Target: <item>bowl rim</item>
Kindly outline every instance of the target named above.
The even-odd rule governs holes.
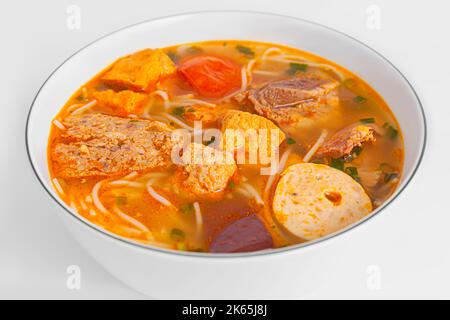
[[[405,76],[393,63],[380,53],[371,47],[359,40],[343,32],[317,22],[312,21],[287,15],[259,11],[245,10],[200,10],[156,17],[125,26],[108,33],[94,40],[83,46],[68,57],[52,71],[40,87],[32,101],[31,105],[28,112],[25,128],[25,141],[27,157],[35,176],[41,185],[51,198],[67,213],[73,218],[84,226],[111,240],[115,240],[131,248],[142,249],[148,252],[158,253],[174,257],[206,258],[210,260],[219,259],[222,261],[228,259],[264,257],[291,253],[309,248],[316,247],[320,244],[328,243],[332,239],[341,236],[358,227],[376,216],[383,211],[399,197],[414,178],[422,162],[427,146],[427,140],[428,136],[426,114],[424,110],[423,105],[416,91],[410,82]],[[411,90],[418,103],[423,127],[423,141],[420,147],[420,154],[414,167],[410,175],[388,200],[381,206],[364,218],[345,228],[333,233],[315,240],[272,250],[266,250],[250,252],[236,253],[219,253],[213,254],[205,252],[190,252],[160,248],[139,243],[130,239],[125,238],[103,229],[73,212],[63,205],[55,195],[49,190],[40,177],[31,157],[29,141],[29,125],[34,105],[39,95],[51,77],[67,62],[86,48],[94,44],[103,39],[127,29],[151,22],[177,17],[210,14],[222,14],[220,13],[230,14],[235,13],[275,17],[297,21],[308,24],[314,25],[345,37],[355,42],[364,47],[376,55],[393,68],[403,79]]]

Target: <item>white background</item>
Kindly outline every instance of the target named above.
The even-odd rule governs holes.
[[[80,299],[87,298],[139,299],[144,297],[112,277],[84,252],[66,232],[56,215],[56,208],[34,177],[26,156],[24,137],[26,116],[34,96],[51,71],[76,50],[99,37],[124,26],[155,17],[191,11],[214,9],[238,9],[264,11],[294,16],[321,23],[342,31],[364,42],[384,55],[402,71],[418,92],[426,112],[429,130],[428,146],[424,161],[412,184],[390,208],[361,228],[350,241],[355,255],[346,262],[347,267],[339,271],[341,277],[329,279],[326,287],[319,288],[303,298],[450,298],[450,142],[450,106],[448,95],[450,88],[450,18],[450,1],[417,1],[359,0],[349,1],[227,0],[113,1],[109,0],[93,1],[72,0],[16,1],[2,2],[0,13],[0,109],[0,179],[0,298]],[[71,265],[80,265],[82,273],[82,289],[75,292],[66,288],[66,268]],[[66,25],[67,7],[72,4],[81,7],[81,30],[69,30]],[[378,5],[381,10],[381,30],[371,30],[365,25],[368,17],[366,10],[369,5]],[[372,272],[371,265],[380,271],[380,285],[378,289],[370,285]],[[277,281],[273,278],[261,281]]]

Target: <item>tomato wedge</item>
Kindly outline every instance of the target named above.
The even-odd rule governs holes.
[[[241,87],[241,67],[233,61],[227,58],[214,55],[201,54],[199,55],[191,56],[181,60],[179,65],[178,70],[196,91],[205,97],[214,98],[219,98],[224,96]]]

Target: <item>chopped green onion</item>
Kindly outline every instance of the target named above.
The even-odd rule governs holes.
[[[361,153],[362,152],[362,148],[360,147],[355,147],[350,154],[345,156],[342,158],[344,162],[350,162],[357,158]]]
[[[384,183],[387,183],[393,180],[399,176],[399,175],[391,165],[387,163],[382,163],[379,168],[382,172],[383,176],[383,179]]]
[[[390,164],[386,163],[381,163],[379,167],[379,168],[381,171],[386,173],[387,172],[394,172],[394,169]]]
[[[290,67],[289,68],[286,72],[290,75],[294,75],[298,72],[306,72],[308,68],[308,66],[307,64],[295,63],[290,63]]]
[[[362,104],[366,102],[368,100],[364,97],[360,96],[357,96],[353,98],[353,100],[355,103]]]
[[[324,164],[324,161],[321,159],[313,159],[311,162],[315,164]]]
[[[388,136],[391,140],[395,140],[397,138],[398,134],[398,130],[396,129],[387,122],[382,127],[386,129],[386,136]]]
[[[294,139],[290,138],[287,139],[287,144],[290,145],[297,143],[296,142]]]
[[[332,159],[330,165],[332,167],[339,170],[344,171],[344,162],[343,160],[339,158],[340,159]]]
[[[360,119],[360,122],[363,123],[369,124],[371,123],[375,123],[375,119],[373,118],[366,118],[364,119]]]
[[[348,88],[351,88],[355,86],[355,80],[351,78],[344,80],[344,86]]]
[[[120,196],[116,197],[115,201],[116,205],[125,205],[127,202],[127,198],[124,196]]]
[[[173,230],[172,228],[170,235],[173,240],[178,242],[179,241],[183,241],[185,238],[185,233],[181,229],[175,228]]]
[[[192,214],[194,211],[194,207],[192,203],[187,203],[189,204],[182,205],[180,209],[183,213],[188,214]]]
[[[178,116],[183,116],[185,112],[185,108],[183,107],[175,107],[172,112],[173,115]]]
[[[235,187],[235,185],[234,181],[230,181],[229,183],[229,187],[232,191]]]
[[[248,47],[240,45],[237,45],[236,48],[239,52],[249,57],[253,58],[255,54],[253,50]]]
[[[83,94],[80,94],[80,95],[76,97],[76,100],[80,102],[86,101],[86,99]]]
[[[359,181],[360,179],[358,172],[358,169],[355,167],[346,167],[344,171],[354,179],[354,180]]]
[[[187,251],[187,246],[185,242],[178,242],[176,245],[177,249],[181,251]]]
[[[175,52],[171,51],[169,51],[168,53],[167,51],[167,56],[169,56],[169,57],[173,62],[177,62],[179,58]]]
[[[192,46],[188,48],[187,51],[190,54],[197,54],[203,52],[203,49],[199,47],[195,46]]]
[[[384,176],[384,182],[387,183],[388,183],[393,180],[397,178],[398,177],[398,173],[385,173]]]
[[[352,154],[357,155],[355,156],[359,156],[361,153],[362,152],[362,148],[360,147],[356,147],[352,150]]]

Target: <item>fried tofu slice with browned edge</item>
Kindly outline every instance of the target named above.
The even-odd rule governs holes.
[[[176,72],[176,66],[168,56],[161,49],[145,49],[117,60],[112,66],[101,78],[102,81],[108,84],[126,88],[136,91],[150,92],[154,88],[158,81]]]
[[[351,154],[353,150],[357,147],[361,147],[365,144],[371,142],[375,142],[376,140],[374,133],[374,129],[368,126],[360,125],[351,128],[347,128],[340,131],[336,133],[319,148],[315,155],[315,158],[332,158],[337,159]]]
[[[201,121],[202,125],[207,127],[215,125],[220,119],[221,115],[223,112],[221,106],[213,107],[199,105],[195,105],[186,109],[183,115],[183,118],[190,122]]]
[[[229,183],[230,179],[234,176],[237,170],[237,166],[232,157],[228,157],[225,153],[207,146],[196,143],[191,143],[188,147],[183,150],[182,161],[177,174],[178,184],[181,188],[189,194],[202,198],[211,198],[216,199],[222,196]]]
[[[174,144],[171,137],[172,129],[164,123],[156,121],[130,119],[100,114],[87,114],[83,115],[75,115],[67,118],[62,122],[67,129],[61,134],[62,140],[52,147],[52,167],[56,176],[64,178],[77,178],[99,176],[118,176],[127,174],[134,171],[150,171],[156,169],[167,169],[171,164],[171,151]]]
[[[281,143],[285,140],[286,136],[273,122],[261,116],[242,111],[234,110],[229,110],[224,114],[222,122],[222,148],[231,152],[231,150],[228,150],[228,144],[232,141],[227,141],[227,130],[233,130],[231,134],[236,135],[232,144],[232,148],[235,149],[239,148],[244,144],[246,153],[260,153],[259,148],[264,148],[264,154],[270,157],[273,148],[278,148]],[[272,130],[276,131],[274,137],[278,136],[278,141],[273,141],[274,146],[271,146],[272,142]]]
[[[98,104],[110,108],[119,115],[126,116],[130,114],[136,114],[141,113],[145,106],[149,100],[148,95],[127,90],[116,92],[110,89],[102,91],[97,91],[93,93],[93,97],[97,100]]]

